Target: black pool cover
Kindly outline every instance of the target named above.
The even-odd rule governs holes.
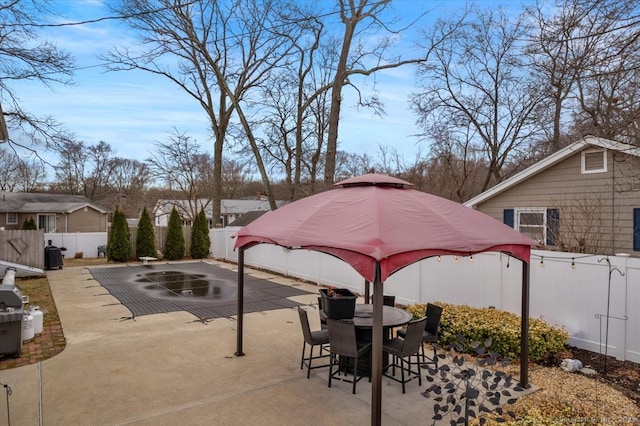
[[[202,262],[173,264],[151,264],[145,265],[102,268],[93,268],[89,271],[96,280],[136,316],[177,311],[187,311],[202,320],[234,316],[237,312],[237,272]],[[279,284],[275,282],[246,275],[244,281],[244,313],[296,307],[302,304],[286,299],[289,297],[308,294],[310,293],[292,286]]]

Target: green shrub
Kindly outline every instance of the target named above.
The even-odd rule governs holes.
[[[491,350],[511,359],[519,359],[521,330],[519,316],[512,313],[495,309],[481,308],[475,308],[465,305],[457,305],[435,302],[435,304],[444,307],[439,330],[439,344],[446,347],[458,341],[462,335],[466,341],[484,341],[489,338],[492,340]],[[533,361],[539,361],[564,349],[570,334],[565,329],[552,326],[540,319],[530,318],[529,325],[529,358]],[[416,320],[424,315],[426,304],[416,304],[406,308]],[[473,353],[473,348],[469,347],[464,350],[469,353]]]
[[[29,217],[31,218],[25,220],[22,227],[22,230],[37,230],[37,227],[33,217]]]
[[[190,251],[192,259],[200,259],[205,258],[208,256],[211,243],[210,239],[208,226],[204,209],[201,209],[196,218],[193,224],[192,229]]]
[[[125,262],[131,259],[131,236],[124,212],[122,212],[117,207],[113,217],[111,227],[109,231],[106,255],[108,259],[118,262]]]
[[[183,258],[185,253],[185,241],[180,217],[175,207],[174,207],[170,215],[165,243],[165,259],[170,260],[179,260]]]
[[[155,235],[153,225],[149,214],[146,208],[144,206],[138,225],[136,237],[136,255],[139,257],[145,256],[150,257],[154,257],[156,253],[155,242]]]

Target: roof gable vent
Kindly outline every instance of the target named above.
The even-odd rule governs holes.
[[[607,151],[604,149],[599,149],[595,150],[586,150],[581,153],[581,173],[585,174],[590,173],[603,173],[607,172]]]

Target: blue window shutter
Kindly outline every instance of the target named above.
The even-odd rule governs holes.
[[[548,208],[547,211],[547,232],[546,245],[552,246],[556,245],[556,241],[558,236],[559,228],[559,209]]]
[[[633,251],[640,251],[640,208],[634,208],[633,211]]]
[[[503,223],[513,228],[514,226],[514,209],[504,209],[503,212]]]

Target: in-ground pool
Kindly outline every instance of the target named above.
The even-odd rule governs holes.
[[[166,312],[187,311],[202,320],[225,317],[234,317],[237,313],[237,271],[203,262],[180,262],[176,263],[160,263],[132,266],[90,268],[90,274],[109,292],[95,296],[113,296],[132,313],[132,317]],[[244,282],[244,312],[247,313],[302,306],[290,297],[310,294],[294,285],[284,285],[269,279],[263,279],[245,273]],[[114,304],[106,301],[105,306]]]
[[[151,271],[138,274],[134,282],[139,283],[151,283],[143,286],[144,289],[150,291],[153,295],[173,297],[199,297],[208,298],[216,300],[235,299],[237,287],[235,283],[230,283],[223,279],[210,278],[203,274],[192,273],[188,272],[170,270],[168,271]]]

